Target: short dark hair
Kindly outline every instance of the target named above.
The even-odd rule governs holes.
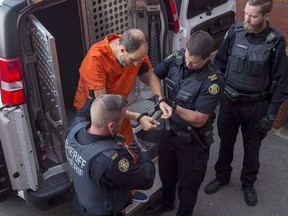
[[[190,36],[190,37],[188,42],[186,48],[189,53],[190,56],[194,55],[203,58],[201,59],[205,59],[209,57],[211,53],[215,50],[215,41],[207,32],[200,30],[195,32]]]
[[[94,100],[99,101],[101,101],[102,105],[98,104],[100,105],[98,106],[103,106],[103,110],[106,111],[112,112],[115,111],[121,112],[122,108],[126,106],[127,102],[127,100],[124,96],[120,95],[112,94],[104,94],[99,96]]]
[[[261,11],[259,12],[263,15],[268,14],[266,13],[271,13],[273,5],[273,4],[272,0],[248,0],[247,3],[248,1],[249,5],[256,6],[261,6]]]
[[[90,111],[92,125],[99,127],[105,127],[108,122],[112,121],[119,121],[123,116],[122,110],[125,106],[126,108],[127,100],[124,96],[113,94],[105,94],[97,97],[96,98],[92,104]]]
[[[120,45],[123,45],[128,53],[132,53],[136,51],[140,48],[143,43],[148,43],[148,40],[146,36],[141,30],[137,29],[129,29],[123,33],[119,40]]]

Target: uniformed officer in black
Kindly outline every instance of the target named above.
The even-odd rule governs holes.
[[[232,26],[225,37],[221,45],[215,58],[215,63],[225,75],[227,84],[220,102],[220,107],[218,119],[218,131],[221,139],[219,156],[215,165],[216,175],[216,179],[212,180],[205,188],[205,193],[210,194],[215,193],[220,187],[228,184],[231,177],[232,168],[231,163],[233,159],[233,151],[239,128],[240,126],[242,132],[244,151],[243,167],[241,171],[241,179],[245,201],[249,206],[253,206],[257,204],[257,195],[254,186],[259,169],[259,153],[262,140],[271,128],[276,115],[281,104],[287,95],[288,87],[287,70],[288,72],[287,56],[285,53],[286,45],[285,41],[281,33],[270,26],[268,21],[272,8],[272,0],[248,0],[244,11],[245,15],[245,19],[244,23],[238,23]]]
[[[93,103],[93,99],[88,99],[82,109],[78,112],[74,121],[68,131],[65,145],[67,160],[69,162],[71,174],[75,189],[76,194],[73,203],[74,211],[77,216],[109,216],[120,215],[125,206],[128,202],[131,195],[131,189],[148,189],[152,187],[155,175],[155,168],[150,155],[145,144],[137,142],[136,149],[140,155],[136,164],[130,151],[125,147],[123,137],[117,134],[119,128],[125,116],[126,110],[125,104],[127,100],[119,95],[108,94],[97,97]],[[90,118],[90,105],[91,107],[91,121]]]
[[[179,183],[178,192],[180,202],[177,212],[177,216],[189,216],[193,214],[193,210],[197,199],[198,189],[203,181],[207,166],[209,155],[210,144],[213,143],[213,128],[212,123],[214,116],[214,111],[218,103],[224,84],[222,73],[212,63],[209,58],[215,43],[214,39],[207,33],[203,31],[197,31],[191,35],[186,48],[175,52],[158,65],[153,69],[154,73],[161,79],[165,79],[167,93],[165,101],[172,107],[174,111],[168,123],[164,122],[167,133],[159,142],[158,163],[159,161],[159,172],[162,184],[162,196],[156,203],[147,209],[146,214],[150,216],[161,215],[163,212],[172,210],[174,207],[176,184]]]

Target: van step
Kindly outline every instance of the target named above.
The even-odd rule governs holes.
[[[61,173],[51,177],[44,181],[39,184],[39,189],[36,191],[30,190],[24,191],[24,197],[28,204],[40,210],[47,210],[55,207],[67,201],[72,199],[74,195],[73,188],[73,184],[69,179],[66,174],[67,173]]]
[[[152,187],[148,190],[138,190],[142,192],[143,192],[148,195],[149,199],[149,200],[154,197],[159,193],[160,193],[162,185],[160,180],[158,168],[158,157],[157,157],[153,159],[153,161],[155,165],[156,173],[154,183]],[[136,215],[137,215],[137,211],[147,203],[143,203],[133,202],[133,203],[126,207],[125,211],[125,215],[129,216]]]

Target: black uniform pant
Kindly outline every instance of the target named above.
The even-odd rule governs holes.
[[[158,159],[159,163],[159,172],[163,191],[161,199],[162,204],[168,206],[173,205],[175,200],[176,184],[179,183],[178,187],[179,205],[177,213],[177,216],[191,216],[196,202],[199,188],[203,181],[207,166],[207,162],[209,158],[209,148],[203,149],[194,139],[171,135],[167,135],[161,138],[159,145]]]
[[[259,153],[262,139],[267,135],[256,131],[260,121],[266,114],[268,107],[268,101],[262,100],[251,102],[231,102],[227,96],[224,93],[220,101],[220,106],[217,124],[219,136],[221,140],[220,144],[219,157],[215,165],[216,176],[219,181],[223,183],[230,180],[232,169],[231,163],[233,159],[233,154],[234,146],[239,129],[240,127],[242,132],[244,151],[243,166],[241,172],[241,177],[240,179],[243,185],[252,185],[256,180],[256,175],[258,174],[260,165],[259,160]]]

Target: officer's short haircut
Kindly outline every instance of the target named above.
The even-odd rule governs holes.
[[[201,59],[205,59],[209,57],[211,53],[215,50],[215,42],[213,38],[207,32],[203,31],[200,30],[195,32],[191,35],[187,44],[186,48],[190,55],[190,56],[194,55],[203,58]]]
[[[148,43],[148,40],[146,36],[141,30],[137,29],[129,29],[123,33],[119,40],[120,45],[123,45],[128,53],[132,53],[136,51],[140,48],[143,43]]]
[[[261,6],[261,11],[259,12],[263,15],[268,14],[266,13],[271,13],[273,5],[273,4],[272,0],[248,0],[247,3],[248,1],[249,5],[254,6]]]
[[[104,94],[106,95],[101,95],[96,98],[93,103],[91,107],[90,114],[91,112],[91,121],[93,125],[100,127],[104,126],[108,123],[112,121],[118,122],[123,116],[122,109],[126,106],[127,102],[127,100],[124,96],[113,94]]]

